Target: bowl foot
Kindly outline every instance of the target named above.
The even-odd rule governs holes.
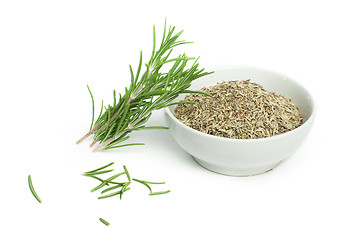
[[[195,161],[200,165],[206,169],[216,173],[231,176],[241,177],[252,176],[265,173],[271,170],[280,164],[283,161],[281,161],[277,163],[259,167],[253,168],[234,168],[224,167],[216,165],[211,164],[193,156],[192,156]]]

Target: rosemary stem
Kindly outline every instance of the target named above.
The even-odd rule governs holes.
[[[93,148],[93,152],[96,152],[101,150],[108,146],[109,144],[120,137],[124,132],[122,132],[115,137],[113,137],[109,139],[102,144],[98,146],[94,149]],[[134,122],[128,125],[125,130],[128,130],[134,127],[137,122],[141,120],[141,118],[137,118]]]
[[[94,133],[100,128],[102,127],[103,123],[100,123],[75,143],[78,144],[85,140],[87,138]],[[130,97],[127,102],[125,106],[126,107],[134,100],[136,95],[143,89],[144,85],[141,85]],[[112,122],[118,117],[119,113],[120,112],[116,112],[112,118],[111,117],[110,122]],[[90,148],[92,148],[97,142],[97,140],[95,140],[90,144]],[[93,150],[93,152],[97,151],[99,150]],[[104,127],[105,129],[105,126]]]
[[[99,140],[95,140],[90,144],[90,148],[92,148],[98,141]]]
[[[101,127],[103,123],[100,123],[91,130],[80,139],[75,143],[78,144],[85,140],[87,138],[94,133]]]
[[[93,131],[90,131],[81,138],[77,141],[76,140],[76,144],[79,144],[91,135],[93,134]]]

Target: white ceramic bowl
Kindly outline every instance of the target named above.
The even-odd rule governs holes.
[[[187,152],[202,166],[212,171],[226,175],[241,176],[250,176],[266,172],[272,169],[289,157],[296,151],[306,138],[312,126],[315,117],[316,107],[311,95],[300,85],[291,79],[283,75],[270,71],[257,68],[236,66],[224,68],[215,69],[213,74],[201,78],[193,82],[190,89],[194,90],[198,90],[206,86],[211,86],[223,81],[236,80],[245,80],[249,79],[253,82],[260,84],[267,90],[280,94],[291,99],[294,104],[300,109],[304,119],[304,123],[299,127],[291,131],[278,135],[270,137],[257,139],[232,139],[206,134],[193,129],[187,126],[174,117],[173,112],[176,106],[171,106],[165,109],[166,121],[171,134],[179,145]],[[183,100],[186,95],[180,95],[175,101]]]

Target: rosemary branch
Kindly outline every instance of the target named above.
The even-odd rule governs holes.
[[[129,133],[136,130],[159,128],[164,127],[146,127],[145,125],[154,110],[164,108],[177,103],[172,103],[173,100],[183,93],[191,93],[195,91],[187,90],[190,86],[192,81],[211,73],[203,71],[205,69],[199,69],[198,59],[182,54],[174,58],[170,58],[171,53],[176,46],[191,43],[178,39],[183,31],[175,33],[175,27],[171,26],[167,30],[165,22],[162,40],[158,50],[156,50],[156,40],[155,25],[153,28],[153,47],[151,56],[149,61],[145,64],[146,68],[145,72],[141,75],[142,63],[142,51],[140,55],[138,67],[135,74],[130,64],[131,83],[129,87],[126,87],[123,95],[119,94],[118,99],[115,90],[113,95],[114,99],[113,105],[108,104],[107,106],[102,105],[100,113],[96,121],[94,123],[94,101],[92,93],[88,87],[92,99],[93,111],[93,117],[90,129],[83,137],[76,142],[78,144],[93,134],[92,148],[98,143],[99,144],[92,151],[104,150],[118,147],[136,145],[142,145],[142,143],[120,144],[129,138]],[[163,67],[170,64],[168,71],[163,71]],[[192,65],[188,67],[190,60],[194,60]]]

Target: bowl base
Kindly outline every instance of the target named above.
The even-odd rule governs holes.
[[[193,156],[192,156],[195,161],[201,166],[210,171],[221,174],[231,176],[241,177],[245,177],[252,176],[265,173],[271,170],[280,164],[283,161],[281,161],[277,163],[255,168],[235,168],[223,167],[206,162],[200,159]]]

